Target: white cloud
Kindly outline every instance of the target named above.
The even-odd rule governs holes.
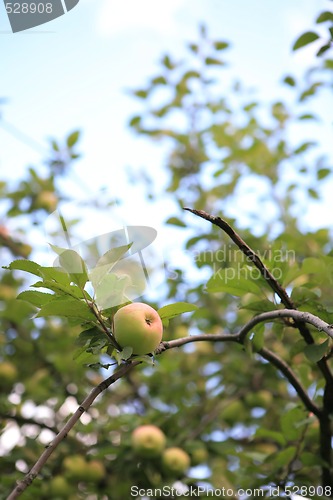
[[[100,9],[97,15],[97,30],[99,34],[106,36],[112,36],[121,32],[134,28],[151,29],[160,33],[171,33],[175,28],[175,15],[187,0],[169,0],[166,2],[162,2],[154,0],[123,0],[121,3],[114,0],[104,0]]]

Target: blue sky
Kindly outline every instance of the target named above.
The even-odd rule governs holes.
[[[328,0],[171,0],[167,2],[152,0],[80,0],[79,4],[67,14],[45,25],[12,35],[3,4],[0,5],[0,59],[1,63],[0,95],[9,99],[8,104],[2,107],[2,119],[12,124],[41,146],[34,149],[7,132],[0,124],[0,176],[10,178],[20,178],[29,164],[39,164],[48,137],[62,138],[77,127],[84,131],[80,147],[84,157],[75,167],[75,171],[94,194],[103,185],[107,184],[110,194],[123,198],[123,209],[125,220],[135,223],[152,217],[140,187],[129,187],[124,166],[146,167],[162,187],[165,177],[163,166],[163,148],[134,137],[127,126],[128,119],[140,107],[124,90],[139,87],[158,69],[157,61],[164,52],[182,54],[185,40],[196,40],[199,22],[205,22],[212,37],[229,40],[233,43],[227,58],[231,63],[231,73],[247,84],[258,89],[259,98],[269,100],[278,99],[282,92],[279,82],[282,76],[290,72],[300,74],[314,55],[311,48],[292,53],[291,46],[297,35],[312,27],[317,13],[331,5]],[[163,201],[154,210],[154,225],[159,226],[172,210],[172,205]],[[135,214],[133,210],[133,198],[136,202]]]

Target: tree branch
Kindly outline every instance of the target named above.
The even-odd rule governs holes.
[[[84,412],[86,412],[97,397],[100,394],[108,388],[112,384],[122,377],[141,362],[139,361],[132,361],[131,363],[125,364],[111,376],[102,382],[92,390],[54,439],[42,454],[32,468],[26,475],[17,485],[7,498],[7,500],[13,500],[20,496],[23,491],[32,483],[50,456],[80,418]]]

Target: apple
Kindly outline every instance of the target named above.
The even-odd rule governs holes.
[[[65,477],[75,480],[86,480],[86,474],[88,465],[84,457],[80,455],[73,455],[65,458],[63,462],[63,466],[65,471]]]
[[[58,202],[58,199],[56,195],[53,191],[41,191],[37,196],[35,203],[35,207],[39,209],[44,209],[49,212],[52,212],[56,210]]]
[[[206,446],[200,441],[194,441],[187,446],[187,449],[190,455],[191,459],[191,464],[195,466],[205,462],[207,461],[209,456],[208,453]]]
[[[151,458],[159,456],[165,448],[166,440],[165,435],[161,429],[154,425],[143,425],[136,428],[133,432],[131,436],[131,440],[132,446],[135,452],[142,457]]]
[[[119,309],[114,316],[113,321],[113,333],[116,340],[122,348],[129,346],[133,348],[133,354],[142,355],[153,352],[161,342],[163,333],[163,327],[161,319],[157,311],[147,304],[141,303],[132,303]]]
[[[9,361],[5,361],[0,363],[0,389],[9,390],[17,379],[18,375],[17,369],[15,365]]]
[[[58,476],[53,477],[50,482],[49,489],[49,493],[50,493],[55,497],[57,497],[68,498],[68,494],[72,491],[71,490],[70,486],[67,480],[62,476],[58,475]]]
[[[94,482],[98,482],[102,480],[104,478],[105,474],[105,468],[103,464],[100,460],[95,459],[91,461],[86,464],[86,480],[89,481]]]
[[[168,473],[174,475],[178,476],[180,475],[184,475],[190,466],[190,456],[182,449],[178,447],[172,447],[165,450],[162,455],[162,462],[164,470]]]

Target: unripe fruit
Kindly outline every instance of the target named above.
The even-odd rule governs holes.
[[[52,212],[56,210],[58,202],[58,199],[56,195],[53,191],[41,191],[37,196],[35,203],[35,207],[38,208],[47,210],[48,212]]]
[[[162,458],[162,462],[164,470],[168,473],[172,475],[181,476],[179,475],[184,475],[190,466],[190,458],[188,454],[182,449],[178,447],[172,447],[166,449],[163,453]]]
[[[79,455],[73,455],[65,458],[63,464],[65,471],[65,476],[71,479],[78,480],[85,480],[86,478],[87,467],[87,463],[83,456]]]
[[[16,366],[12,363],[9,361],[5,361],[0,363],[0,389],[2,389],[6,390],[11,388],[14,383],[17,379],[18,375]]]
[[[71,489],[69,484],[67,480],[62,476],[58,475],[51,479],[50,484],[49,493],[53,495],[53,497],[69,498],[68,497],[69,492],[70,494]]]
[[[133,303],[120,308],[114,316],[113,323],[113,333],[116,340],[122,348],[129,346],[133,348],[133,354],[142,355],[153,352],[161,342],[163,333],[163,327],[161,319],[157,311],[148,305],[143,303]]]
[[[104,478],[105,474],[105,468],[102,462],[98,460],[91,460],[93,461],[87,463],[86,466],[86,479],[87,481],[96,482],[100,481]]]
[[[135,452],[139,455],[146,458],[151,458],[159,456],[165,448],[166,438],[163,432],[157,426],[153,425],[143,425],[136,428],[133,432],[131,438],[132,446]]]

